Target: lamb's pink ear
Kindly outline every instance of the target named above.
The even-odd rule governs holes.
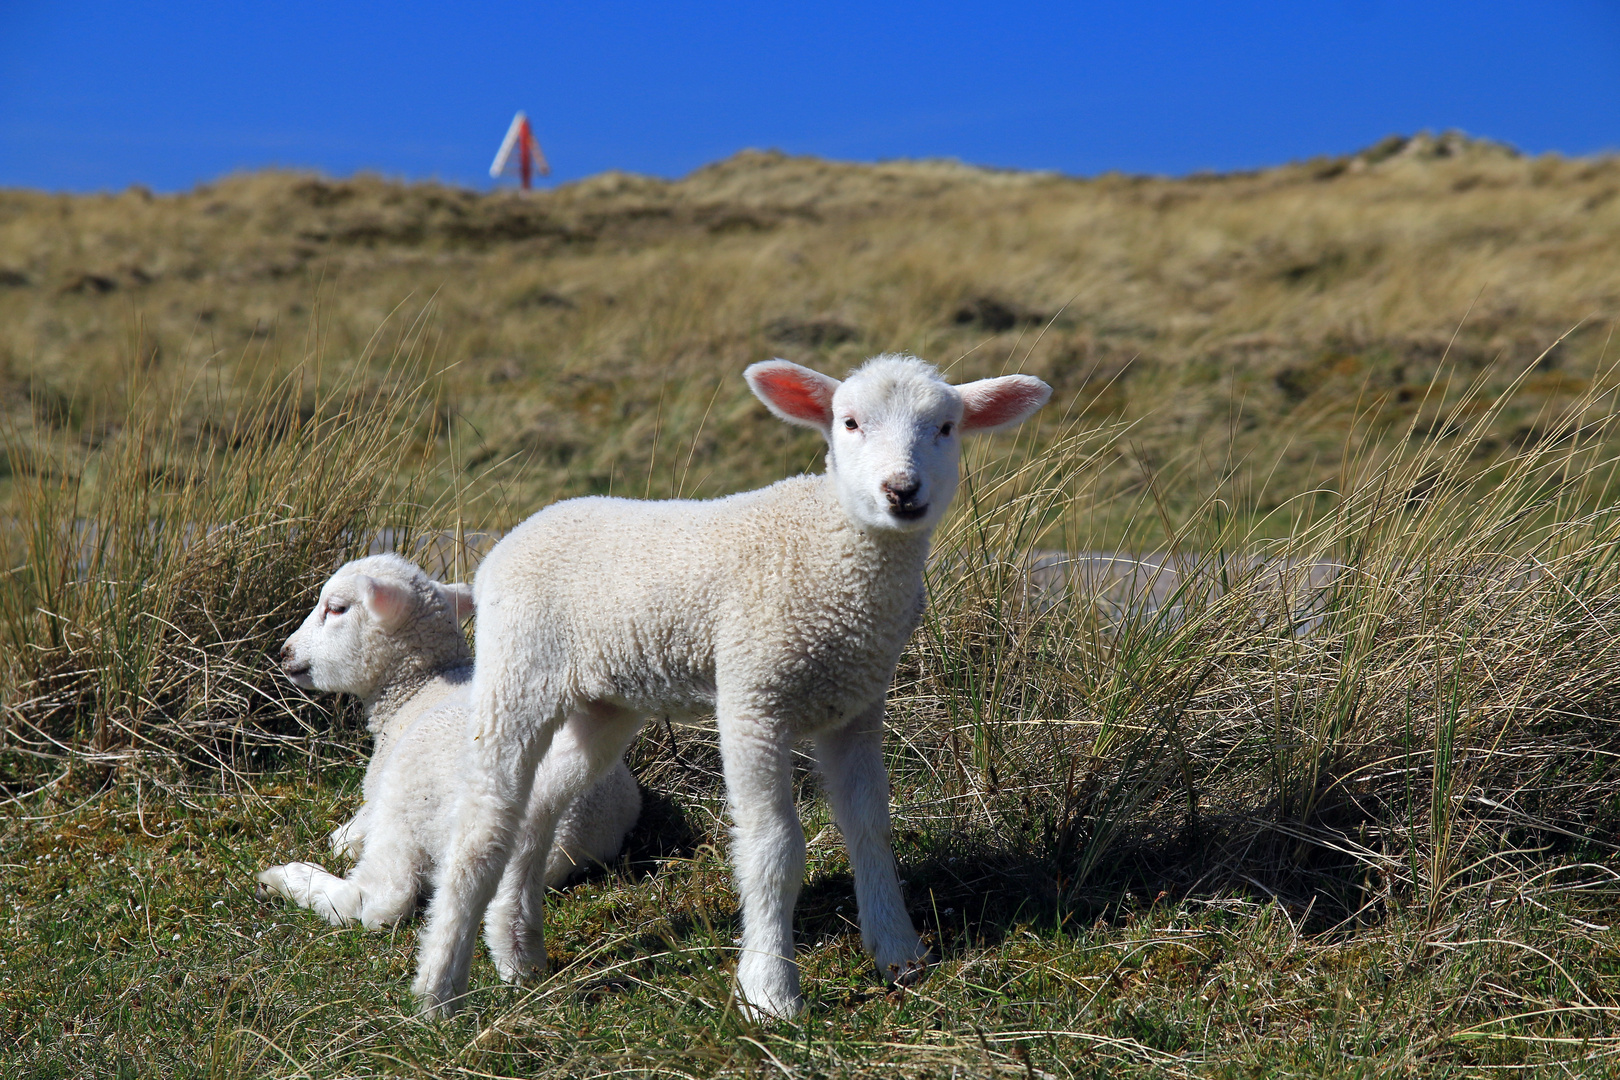
[[[775,415],[788,422],[814,428],[827,435],[831,429],[833,395],[840,385],[839,381],[805,367],[780,359],[750,365],[743,373],[750,387]]]
[[[357,581],[361,600],[368,611],[388,630],[396,629],[413,610],[416,599],[414,591],[404,584],[359,574]]]
[[[990,431],[1013,426],[1025,420],[1045,404],[1051,396],[1052,387],[1036,377],[1025,375],[1010,375],[976,381],[955,387],[965,403],[962,430],[966,433]]]
[[[453,610],[457,622],[463,621],[472,615],[475,609],[473,591],[469,585],[462,583],[444,584],[435,582],[435,586],[449,609]]]

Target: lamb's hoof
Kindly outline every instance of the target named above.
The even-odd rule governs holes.
[[[542,979],[548,970],[548,958],[543,956],[537,960],[531,959],[514,960],[496,963],[499,976],[504,983],[515,985],[531,984]]]
[[[917,985],[925,979],[930,968],[938,963],[937,957],[931,952],[920,958],[908,960],[900,964],[889,964],[886,970],[880,969],[877,974],[884,982],[895,986],[910,987]]]
[[[736,971],[735,996],[741,1015],[756,1022],[790,1019],[803,1011],[805,1006],[797,964],[782,956],[745,947]],[[783,951],[790,952],[793,947],[790,942]]]
[[[452,990],[428,990],[422,979],[418,978],[412,990],[418,1002],[418,1013],[423,1019],[433,1020],[448,1019],[459,1009],[461,995]]]
[[[430,998],[423,998],[418,1003],[418,1015],[425,1020],[443,1020],[448,1019],[454,1014],[453,1002],[443,1002]]]
[[[796,997],[785,1003],[753,1004],[745,999],[739,1000],[739,1011],[744,1018],[756,1024],[769,1024],[793,1019],[805,1010],[805,1003],[803,997]]]

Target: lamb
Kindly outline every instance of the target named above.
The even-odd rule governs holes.
[[[340,568],[323,586],[318,604],[280,651],[286,677],[303,688],[354,694],[361,699],[376,744],[363,781],[364,803],[353,819],[331,834],[333,851],[358,860],[350,874],[340,879],[315,864],[298,862],[272,867],[256,875],[263,892],[278,894],[338,925],[357,920],[369,930],[391,925],[410,915],[449,842],[469,713],[468,691],[474,664],[459,623],[473,611],[471,590],[464,584],[440,585],[400,556],[389,554],[356,560]],[[640,812],[640,792],[621,759],[565,813],[537,888],[558,887],[578,868],[613,858]]]
[[[544,971],[542,909],[524,883],[545,863],[560,812],[623,752],[648,715],[715,711],[733,826],[733,858],[744,924],[736,979],[744,1009],[758,1017],[790,1017],[803,1007],[791,919],[804,872],[805,842],[792,800],[790,751],[797,740],[810,739],[853,870],[864,946],[885,980],[906,983],[922,977],[930,959],[905,910],[890,843],[889,790],[881,752],[885,692],[924,605],[923,571],[931,537],[958,487],[959,435],[1017,425],[1045,403],[1052,390],[1038,378],[1016,374],[952,387],[934,368],[913,357],[885,354],[869,361],[843,382],[781,360],[752,365],[744,372],[751,389],[778,417],[819,431],[827,441],[826,472],[711,501],[642,501],[595,497],[560,502],[531,517],[498,542],[476,573],[480,658],[473,677],[468,765],[455,828],[430,904],[413,988],[426,1015],[447,1015],[466,991],[479,916],[501,977],[511,982]]]

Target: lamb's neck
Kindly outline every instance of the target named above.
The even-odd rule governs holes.
[[[872,579],[904,580],[908,578],[920,581],[925,567],[932,537],[932,528],[914,532],[865,528],[850,518],[839,497],[834,477],[826,472],[814,477],[809,488],[812,495],[811,535],[820,535],[813,543],[826,545],[830,551],[835,552],[845,567]]]
[[[371,730],[378,731],[430,682],[441,677],[449,677],[454,681],[462,681],[458,676],[470,675],[472,662],[469,656],[443,664],[427,667],[407,662],[401,664],[383,679],[377,692],[362,701],[363,713]]]
[[[865,530],[846,520],[836,532],[842,555],[871,579],[885,579],[895,581],[921,581],[931,545],[932,531],[908,532]]]

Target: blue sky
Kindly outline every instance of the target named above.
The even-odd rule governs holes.
[[[359,170],[488,186],[486,170],[514,109],[527,109],[560,181],[614,168],[672,177],[748,146],[856,160],[946,156],[982,164],[1091,174],[1112,169],[1173,174],[1250,167],[1359,148],[1389,133],[1457,127],[1535,152],[1620,150],[1620,0],[1219,2],[842,4],[524,3],[167,3],[0,0],[0,185],[79,191],[143,184],[159,191],[180,190],[235,170],[277,165],[344,175]]]

